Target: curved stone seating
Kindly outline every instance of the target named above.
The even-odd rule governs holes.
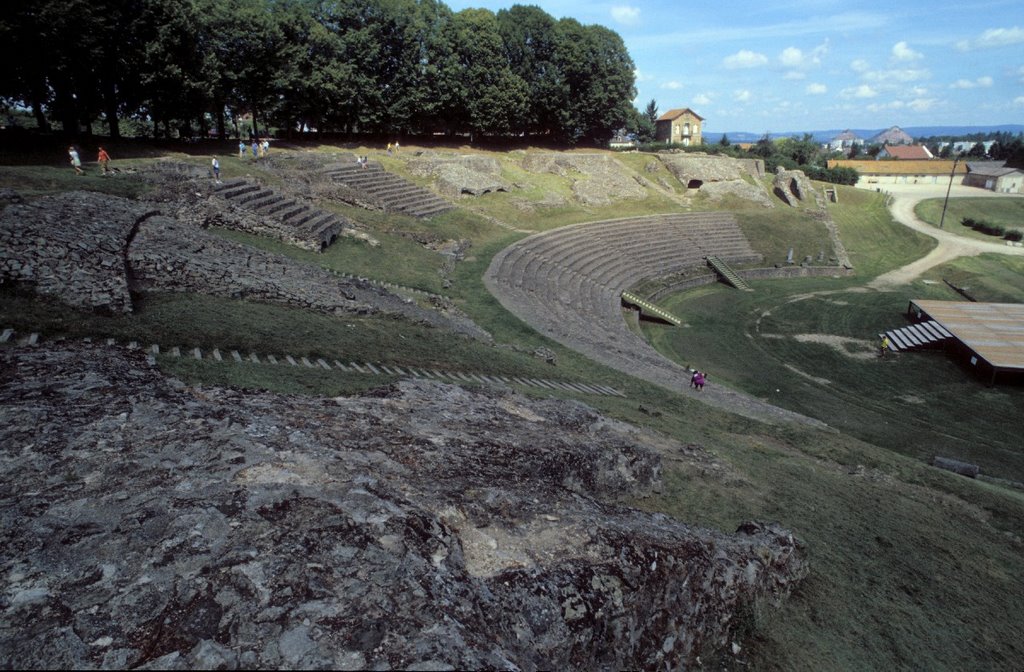
[[[496,254],[484,276],[485,285],[504,307],[545,335],[614,369],[681,392],[689,388],[690,371],[666,359],[643,339],[631,331],[622,316],[621,292],[645,279],[689,269],[706,269],[706,256],[716,256],[735,264],[760,261],[730,213],[682,213],[573,225],[527,237]],[[718,386],[703,396],[751,417],[774,420],[782,418],[804,421],[808,419]]]
[[[355,162],[353,156],[353,162],[344,164],[335,164],[327,167],[324,172],[329,178],[345,186],[358,194],[358,205],[370,204],[388,212],[395,212],[421,218],[426,218],[451,210],[453,206],[432,192],[384,170],[380,164],[370,162],[365,168]]]
[[[251,180],[238,178],[224,182],[215,189],[215,194],[261,216],[268,225],[261,228],[282,240],[306,248],[322,251],[334,242],[345,228],[352,228],[351,223],[336,214],[321,210],[278,193]]]

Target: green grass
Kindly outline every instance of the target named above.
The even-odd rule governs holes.
[[[721,381],[789,409],[824,420],[844,433],[923,461],[939,454],[979,464],[988,475],[1024,481],[1024,448],[1020,444],[1024,390],[1018,386],[986,387],[943,353],[910,353],[882,360],[873,355],[877,332],[907,323],[903,315],[910,298],[951,299],[950,292],[944,285],[923,285],[896,292],[834,292],[824,280],[752,282],[755,292],[746,294],[715,285],[665,299],[662,305],[675,314],[686,316],[690,329],[645,329],[654,346],[674,359],[712,372],[711,382]],[[823,336],[837,341],[834,345],[819,342]]]
[[[876,276],[909,263],[923,256],[936,246],[936,241],[930,237],[895,223],[886,207],[885,197],[878,193],[842,186],[839,189],[839,203],[829,203],[829,210],[839,229],[841,238],[856,272],[856,281],[861,284]]]
[[[812,573],[778,611],[762,604],[741,617],[739,663],[727,656],[711,666],[761,670],[1016,669],[1024,656],[1019,635],[1024,630],[1022,538],[1024,534],[1024,492],[959,477],[925,464],[934,453],[981,463],[984,472],[1024,481],[1024,460],[1019,444],[1024,388],[984,387],[941,354],[910,354],[883,360],[869,357],[877,330],[902,324],[908,298],[960,298],[943,284],[919,281],[891,293],[862,291],[867,280],[926,254],[935,242],[894,223],[877,193],[840,188],[840,202],[829,206],[857,270],[853,277],[754,282],[753,294],[713,285],[671,297],[661,305],[686,320],[687,328],[641,327],[657,347],[677,360],[711,370],[711,385],[727,383],[830,423],[832,430],[766,425],[704,405],[692,395],[672,393],[602,367],[540,335],[503,309],[482,286],[481,276],[495,253],[523,234],[492,224],[488,216],[534,231],[580,221],[679,211],[680,205],[661,196],[605,208],[516,206],[566,192],[566,178],[532,175],[517,168],[517,153],[496,155],[521,190],[461,201],[459,210],[426,222],[333,204],[322,205],[353,218],[382,242],[380,249],[343,239],[320,255],[235,232],[217,231],[217,235],[323,266],[452,296],[465,312],[495,336],[492,346],[389,318],[319,315],[277,306],[199,296],[157,295],[138,297],[136,314],[115,317],[74,310],[3,287],[0,291],[0,325],[55,337],[101,336],[174,346],[388,363],[490,373],[593,381],[622,389],[627,398],[593,397],[585,401],[604,414],[705,448],[721,465],[712,469],[666,452],[662,491],[634,505],[730,532],[744,519],[779,521],[805,542]],[[322,371],[160,356],[159,366],[185,381],[303,394],[354,394],[390,379]],[[782,260],[791,245],[796,257],[817,253],[826,240],[824,228],[799,211],[780,206],[770,211],[743,207],[736,214],[753,245],[771,263]],[[924,280],[952,277],[992,300],[1024,300],[1022,261],[985,255],[933,269]],[[88,183],[62,165],[0,170],[0,184],[46,194]],[[416,240],[469,239],[469,254],[442,279],[442,259]],[[263,164],[240,161],[223,152],[224,176],[247,172],[271,182],[282,179]],[[796,337],[805,333],[844,338],[839,349]],[[637,154],[617,157],[639,175],[650,157]],[[204,152],[181,149],[174,157],[204,164]],[[556,353],[556,367],[531,354],[541,346]],[[113,180],[94,178],[99,189],[121,189]],[[149,154],[128,158],[114,151],[115,160],[146,162]],[[349,150],[326,146],[306,149],[327,154]],[[523,391],[534,396],[560,396],[555,392]]]
[[[944,230],[972,238],[998,242],[1002,237],[983,234],[961,224],[964,218],[971,218],[985,221],[991,224],[1004,226],[1007,230],[1014,229],[1024,231],[1024,198],[986,197],[977,198],[953,198],[949,199],[944,221],[942,219],[942,210],[945,199],[930,199],[922,201],[915,207],[915,213],[919,219],[937,227],[942,220]]]

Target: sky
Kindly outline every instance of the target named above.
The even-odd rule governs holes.
[[[555,18],[573,18],[584,24],[600,24],[620,34],[636,66],[637,108],[643,110],[653,98],[660,112],[687,106],[705,118],[704,131],[752,133],[954,125],[981,126],[1024,123],[1024,3],[1020,0],[903,0],[886,2],[841,0],[641,0],[604,2],[600,0],[445,0],[453,11],[479,6],[495,12],[515,4],[536,5]]]

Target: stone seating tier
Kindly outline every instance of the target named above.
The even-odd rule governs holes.
[[[385,170],[378,164],[370,164],[365,168],[353,163],[351,166],[333,166],[324,173],[333,180],[359,193],[364,201],[375,205],[386,211],[397,212],[417,217],[428,217],[451,209],[451,204],[429,191]]]

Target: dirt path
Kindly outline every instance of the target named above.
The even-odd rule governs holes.
[[[936,239],[939,243],[929,254],[905,266],[879,276],[868,283],[867,287],[884,291],[909,282],[929,269],[961,256],[974,256],[985,253],[1024,255],[1024,248],[1006,246],[1003,242],[990,242],[960,236],[950,230],[951,222],[947,219],[944,229],[939,229],[918,219],[913,211],[918,202],[927,199],[945,197],[946,185],[887,185],[884,191],[892,196],[890,210],[895,220],[908,227]],[[1000,194],[982,189],[955,185],[950,192],[950,198],[972,197],[1021,198],[1020,195]]]

